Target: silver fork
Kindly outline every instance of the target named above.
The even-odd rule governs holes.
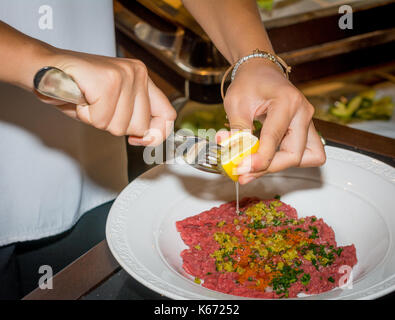
[[[186,130],[180,130],[175,134],[174,139],[176,150],[176,155],[181,155],[184,159],[186,163],[195,168],[202,171],[219,174],[222,174],[221,165],[220,167],[221,157],[221,153],[223,149],[221,146],[208,140],[191,134]]]
[[[188,164],[197,169],[207,172],[221,174],[222,172],[220,164],[220,160],[222,147],[221,146],[206,139],[193,135],[187,130],[179,130],[174,136],[176,151],[181,152],[183,157]],[[74,79],[58,68],[52,67],[46,67],[39,70],[36,74],[34,80],[34,85],[36,90],[43,95],[60,100],[80,105],[87,105],[85,98]]]
[[[53,67],[48,66],[39,70],[36,74],[34,78],[34,86],[37,91],[43,95],[48,97],[53,98],[78,105],[88,105],[83,94],[74,79],[60,69]]]

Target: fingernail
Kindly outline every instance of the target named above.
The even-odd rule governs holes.
[[[251,176],[249,177],[248,177],[244,179],[243,178],[243,183],[241,184],[247,184],[251,182],[256,179],[255,177]]]
[[[155,138],[149,135],[145,136],[141,139],[146,143],[149,143],[153,141],[154,139]]]
[[[140,139],[142,138],[138,138],[130,136],[129,135],[128,142],[129,144],[135,146],[142,146],[142,144],[141,143],[136,141],[136,139]]]
[[[236,173],[234,174],[240,175],[245,174],[251,172],[252,168],[252,164],[251,157],[246,157],[248,158],[243,159],[241,163],[235,169]]]
[[[142,144],[135,142],[130,142],[129,140],[129,144],[133,146],[144,146]]]
[[[236,175],[241,175],[249,173],[251,170],[251,166],[247,166],[243,165],[245,166],[239,166],[234,170]]]

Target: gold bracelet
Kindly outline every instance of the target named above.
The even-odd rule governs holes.
[[[221,84],[221,96],[224,101],[224,84],[226,79],[231,71],[232,71],[231,81],[233,81],[235,77],[237,71],[241,64],[242,64],[248,60],[254,58],[260,58],[267,59],[271,61],[277,65],[283,72],[286,78],[289,79],[289,74],[291,71],[291,67],[286,64],[285,61],[278,56],[258,49],[255,49],[252,54],[245,56],[240,59],[235,63],[228,68],[224,74]]]

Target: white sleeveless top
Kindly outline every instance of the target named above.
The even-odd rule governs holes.
[[[0,83],[0,246],[22,241],[33,240],[57,234],[71,228],[86,211],[113,199],[127,183],[127,163],[125,137],[116,137],[71,119],[51,106],[38,101],[33,94],[7,84]],[[0,0],[0,19],[23,33],[61,48],[109,56],[115,56],[115,42],[112,0]]]

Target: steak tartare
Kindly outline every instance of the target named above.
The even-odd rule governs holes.
[[[236,215],[235,202],[230,202],[177,222],[176,226],[184,243],[190,247],[181,252],[184,270],[195,278],[195,283],[201,283],[206,288],[233,295],[257,298],[286,298],[297,297],[298,293],[317,294],[330,290],[344,282],[344,265],[351,269],[357,262],[355,245],[337,247],[334,231],[323,220],[313,216],[299,218],[295,209],[277,199],[263,200],[256,198],[243,198],[240,204],[240,214]]]

